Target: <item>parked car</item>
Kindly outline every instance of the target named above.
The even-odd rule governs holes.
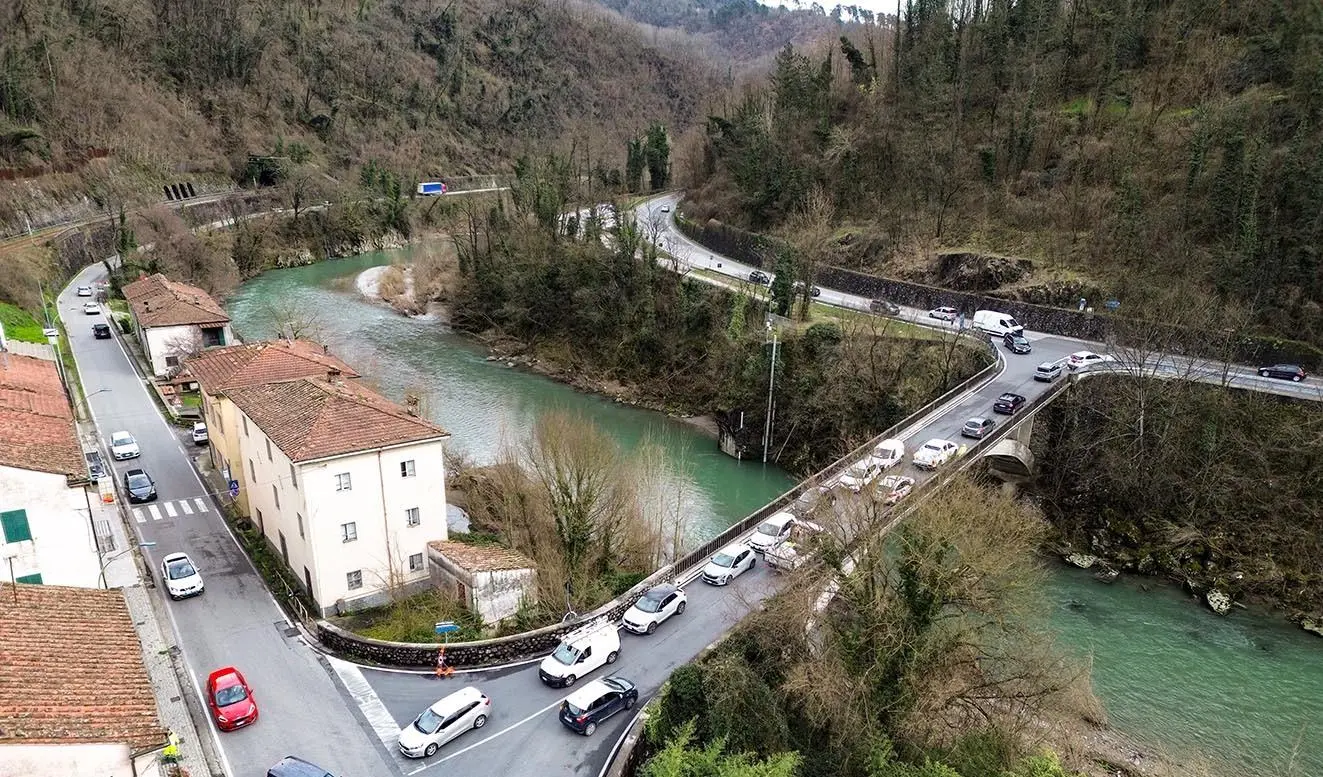
[[[1062,374],[1062,364],[1059,362],[1046,362],[1037,366],[1033,377],[1036,381],[1051,382],[1057,379]]]
[[[556,649],[542,661],[539,667],[539,678],[545,683],[554,687],[567,687],[573,685],[577,679],[607,664],[614,663],[618,658],[620,647],[619,633],[616,624],[612,621],[602,618],[564,635]]]
[[[789,539],[767,552],[765,558],[769,569],[776,571],[791,571],[799,566],[810,553],[813,540],[822,535],[823,527],[811,522],[799,520],[792,526],[792,531]]]
[[[754,270],[749,273],[748,278],[749,282],[762,285],[770,285],[770,277],[764,272],[758,270]]]
[[[161,561],[161,576],[169,596],[175,600],[202,594],[204,590],[204,584],[199,571],[187,554],[182,552],[167,555]]]
[[[956,457],[959,449],[956,443],[944,439],[936,438],[924,443],[914,454],[912,458],[912,464],[919,469],[934,470]]]
[[[793,285],[793,292],[797,295],[802,293],[806,285],[801,281],[796,281]],[[821,289],[815,285],[809,286],[809,296],[817,298],[821,293]]]
[[[671,207],[668,205],[663,205],[661,208],[661,212],[665,213],[669,213],[671,211]]]
[[[93,297],[93,290],[91,286],[85,285],[79,285],[76,293],[78,297]]]
[[[140,456],[140,449],[134,438],[126,431],[118,431],[111,434],[110,447],[113,458],[118,461],[133,458]]]
[[[1115,362],[1115,358],[1110,355],[1100,354],[1090,351],[1085,350],[1072,353],[1068,358],[1068,366],[1072,371],[1102,363]]]
[[[998,413],[1012,415],[1027,403],[1027,398],[1021,395],[1008,392],[1000,395],[994,403],[993,410]]]
[[[194,422],[191,434],[194,444],[201,445],[206,445],[209,441],[208,429],[204,422]]]
[[[622,625],[630,631],[641,634],[653,634],[658,625],[673,616],[685,612],[687,599],[683,590],[673,585],[665,584],[651,588],[628,609],[622,619]]]
[[[100,307],[94,302],[88,302],[83,304],[83,311],[85,315],[96,315],[100,314]]]
[[[791,512],[782,511],[773,515],[759,525],[749,539],[748,543],[755,551],[764,553],[787,539],[796,518]]]
[[[111,339],[112,335],[111,330],[108,324],[101,323],[93,324],[92,331],[95,339]]]
[[[740,575],[756,566],[757,558],[752,548],[742,543],[735,543],[725,548],[713,555],[703,569],[701,575],[704,582],[714,585],[723,586]]]
[[[563,724],[573,730],[586,736],[591,736],[602,722],[618,712],[631,709],[638,702],[638,690],[631,681],[615,675],[592,681],[563,701],[559,713],[559,718]]]
[[[223,731],[232,731],[258,721],[259,713],[251,689],[240,671],[233,667],[226,667],[212,672],[208,677],[206,694],[209,708],[218,728]]]
[[[1299,382],[1303,380],[1307,377],[1307,373],[1301,366],[1293,364],[1277,364],[1258,368],[1258,373],[1261,377],[1288,380]]]
[[[799,520],[803,521],[813,514],[819,506],[825,504],[829,506],[834,500],[834,493],[829,487],[821,485],[810,485],[796,499],[794,504],[790,508]]]
[[[883,495],[884,505],[894,505],[909,495],[912,492],[916,479],[906,476],[891,475],[883,478],[879,483],[877,491],[879,495]]]
[[[981,439],[993,430],[996,423],[993,419],[982,417],[976,417],[967,420],[964,425],[961,431],[961,436],[976,439]]]
[[[838,483],[853,493],[858,493],[872,482],[882,471],[880,463],[870,455],[851,465],[839,479]]]
[[[469,686],[456,691],[434,703],[400,731],[398,745],[404,755],[415,758],[429,757],[435,754],[440,747],[465,732],[482,728],[490,716],[492,707],[490,698],[475,687]]]
[[[971,320],[971,327],[976,330],[981,331],[993,337],[999,337],[1009,334],[1023,334],[1023,327],[1012,317],[1007,314],[990,310],[976,310]]]
[[[268,769],[267,777],[336,777],[324,769],[302,759],[292,756],[287,756]]]
[[[955,321],[958,316],[958,312],[955,308],[942,306],[928,311],[928,317],[945,321]]]
[[[87,464],[90,479],[92,483],[96,483],[107,474],[103,458],[97,450],[84,451],[85,460]]]
[[[895,316],[900,315],[900,307],[894,303],[883,299],[872,299],[869,303],[869,311],[875,314]]]
[[[142,503],[156,500],[157,494],[154,484],[154,480],[141,468],[136,468],[125,471],[124,480],[125,489],[128,494],[129,503]]]
[[[1029,354],[1032,350],[1032,345],[1022,334],[1012,333],[1006,333],[1003,337],[1003,343],[1012,353],[1019,354]]]

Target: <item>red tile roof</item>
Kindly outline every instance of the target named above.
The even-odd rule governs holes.
[[[127,743],[135,753],[165,746],[168,735],[160,723],[156,701],[144,663],[140,644],[122,591],[43,585],[17,585],[17,605],[13,586],[0,583],[0,715],[0,744]]]
[[[450,436],[445,430],[354,382],[305,378],[299,380],[228,389],[225,393],[292,461],[305,461]]]
[[[477,545],[448,541],[431,541],[428,545],[462,568],[472,572],[532,569],[536,569],[536,563],[517,551],[498,545]]]
[[[209,394],[217,394],[231,388],[314,377],[326,377],[329,371],[338,369],[343,377],[354,378],[360,377],[349,365],[326,352],[323,346],[307,340],[275,340],[210,349],[186,361],[185,368]]]
[[[71,409],[68,403],[54,362],[38,358],[9,353],[0,358],[0,465],[36,471],[67,475],[71,485],[87,481],[87,472]]]
[[[123,286],[122,292],[140,326],[145,328],[197,324],[213,324],[222,325],[231,321],[223,308],[202,289],[169,279],[158,272]]]

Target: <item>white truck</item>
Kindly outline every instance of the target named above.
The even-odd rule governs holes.
[[[996,311],[986,310],[979,310],[974,313],[972,327],[995,337],[1002,337],[1008,334],[1023,335],[1024,328],[1010,315]]]
[[[799,567],[813,552],[813,538],[822,533],[822,528],[816,524],[804,521],[796,521],[787,540],[766,552],[764,558],[769,568],[778,572],[789,572]]]

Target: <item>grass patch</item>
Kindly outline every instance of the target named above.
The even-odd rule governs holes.
[[[26,311],[12,304],[0,302],[0,322],[3,326],[6,337],[16,341],[37,344],[45,344],[47,340],[43,333],[43,326]]]
[[[113,313],[125,315],[132,315],[127,302],[127,300],[116,298],[114,299],[110,299],[106,302]]]
[[[420,592],[384,606],[365,610],[335,619],[337,625],[362,636],[385,641],[416,643],[435,643],[440,641],[435,632],[435,623],[442,621],[453,621],[461,627],[450,635],[450,641],[457,642],[474,640],[483,638],[481,619],[452,598],[436,590]]]
[[[201,409],[202,405],[202,400],[200,392],[182,392],[179,396],[182,407],[196,409]]]

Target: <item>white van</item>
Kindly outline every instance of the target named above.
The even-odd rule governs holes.
[[[977,310],[974,315],[972,322],[972,327],[987,333],[995,337],[1001,337],[1009,333],[1019,335],[1023,334],[1024,328],[1013,317],[1000,312],[988,310]]]
[[[564,635],[556,650],[543,660],[539,668],[539,678],[552,687],[567,687],[573,685],[576,680],[604,665],[613,663],[617,660],[620,648],[619,634],[615,623],[602,618]]]

